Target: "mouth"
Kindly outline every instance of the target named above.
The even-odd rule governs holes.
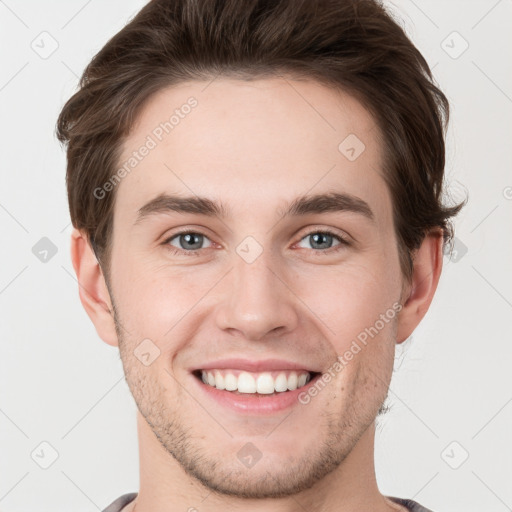
[[[321,373],[317,372],[305,370],[275,370],[269,371],[253,372],[236,369],[230,369],[199,369],[192,371],[192,375],[204,385],[219,391],[227,392],[233,395],[239,395],[269,397],[286,394],[302,390],[302,388],[306,388],[309,383],[317,378]]]
[[[240,357],[232,357],[227,359],[205,362],[189,370],[193,381],[197,386],[200,395],[225,410],[244,415],[248,414],[257,417],[264,415],[285,412],[293,407],[310,403],[303,398],[308,392],[310,387],[316,386],[317,382],[321,377],[320,366],[313,368],[292,360],[271,358],[263,360],[251,359]]]

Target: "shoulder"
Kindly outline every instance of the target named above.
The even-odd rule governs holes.
[[[386,496],[387,498],[395,503],[405,506],[410,512],[434,512],[424,507],[415,501],[408,499],[399,498],[388,496]]]
[[[129,493],[123,495],[110,504],[108,507],[103,510],[103,512],[120,512],[128,504],[134,500],[138,493]]]

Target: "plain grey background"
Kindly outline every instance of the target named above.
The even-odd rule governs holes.
[[[0,0],[0,181],[0,318],[0,511],[100,511],[121,494],[138,490],[138,456],[134,404],[125,382],[117,349],[107,346],[98,337],[81,304],[69,254],[70,227],[65,186],[65,156],[53,133],[59,110],[74,91],[80,74],[91,58],[146,2],[133,0],[16,1]],[[469,194],[469,203],[456,222],[456,250],[451,260],[445,256],[443,275],[431,309],[410,340],[397,350],[396,367],[389,394],[390,412],[378,422],[376,465],[379,487],[384,494],[412,498],[437,512],[503,511],[512,509],[512,411],[511,360],[512,262],[511,225],[512,201],[512,59],[511,0],[475,0],[425,1],[397,0],[388,4],[433,69],[437,82],[451,101],[452,113],[448,141],[446,172],[455,201]]]

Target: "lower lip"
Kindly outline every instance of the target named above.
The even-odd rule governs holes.
[[[309,387],[314,385],[321,376],[320,372],[305,385],[293,391],[282,392],[271,395],[259,394],[236,394],[232,392],[224,390],[220,390],[214,387],[204,383],[200,379],[193,375],[193,378],[204,392],[211,398],[217,401],[218,403],[239,413],[258,414],[258,415],[276,413],[287,409],[297,404],[301,404],[298,397],[303,393],[307,393]]]

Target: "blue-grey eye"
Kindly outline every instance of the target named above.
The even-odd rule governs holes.
[[[174,247],[183,250],[196,250],[204,248],[203,244],[205,240],[209,240],[207,237],[199,233],[191,232],[185,233],[180,233],[176,235],[169,239],[168,243]],[[178,246],[173,243],[176,239],[179,244]]]
[[[312,249],[328,249],[333,247],[333,241],[337,239],[339,243],[337,245],[344,243],[344,240],[338,235],[325,231],[316,231],[307,235],[302,239],[300,243],[304,240],[308,240],[311,245]]]

